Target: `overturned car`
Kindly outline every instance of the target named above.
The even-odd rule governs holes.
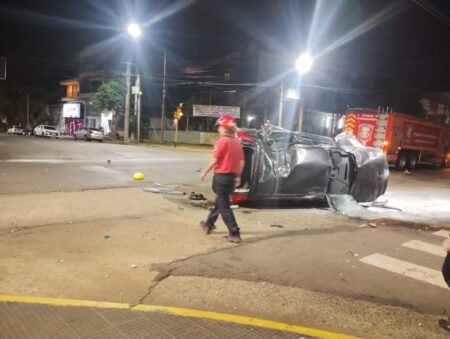
[[[328,195],[350,195],[358,202],[369,202],[375,200],[384,193],[387,187],[389,172],[386,156],[381,150],[363,146],[350,134],[341,134],[334,139],[327,137],[303,133],[292,132],[272,125],[264,125],[260,130],[246,129],[238,131],[237,135],[243,146],[246,164],[241,179],[241,186],[236,188],[230,199],[235,203],[250,201],[271,199],[282,200],[324,198]]]

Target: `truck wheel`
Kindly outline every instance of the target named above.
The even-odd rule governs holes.
[[[407,159],[407,155],[405,152],[401,152],[398,156],[397,159],[396,164],[395,166],[396,170],[400,171],[404,171],[406,169]]]
[[[408,154],[407,161],[407,166],[408,170],[414,170],[418,162],[418,155],[416,152],[412,152]]]

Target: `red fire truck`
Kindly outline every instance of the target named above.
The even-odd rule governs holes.
[[[351,131],[361,143],[367,146],[380,148],[387,154],[388,162],[395,165],[397,170],[414,169],[418,163],[426,163],[439,166],[448,167],[450,163],[450,126],[446,125],[440,125],[435,123],[396,112],[376,110],[360,108],[348,109],[345,118],[345,131]]]

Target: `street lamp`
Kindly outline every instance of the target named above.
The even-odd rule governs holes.
[[[131,63],[127,61],[126,66],[127,66],[126,71],[126,90],[125,105],[124,128],[124,140],[127,141],[129,140],[129,131],[130,109],[131,83]],[[133,22],[128,25],[127,30],[128,34],[134,39],[136,40],[142,35],[142,31],[139,25]],[[140,112],[138,112],[138,142],[140,142]],[[137,77],[136,83],[136,87],[138,87],[135,92],[140,94],[139,81],[139,77]],[[140,108],[140,102],[136,101],[137,107]],[[140,95],[136,94],[136,98],[140,100]]]
[[[308,53],[304,53],[300,55],[300,56],[296,61],[295,67],[298,72],[300,75],[304,75],[309,72],[312,67],[314,60],[312,56]],[[298,127],[298,132],[302,133],[303,119],[303,112],[305,104],[304,100],[302,98],[300,93],[297,97],[299,101]]]
[[[309,54],[307,53],[303,53],[296,61],[295,67],[300,74],[306,74],[310,70],[312,66],[314,61],[313,57]]]
[[[127,29],[127,30],[130,35],[135,39],[137,39],[142,35],[142,31],[139,25],[135,23],[130,23]]]

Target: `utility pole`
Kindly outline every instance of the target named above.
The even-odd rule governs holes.
[[[164,57],[163,76],[162,96],[161,116],[161,143],[164,143],[164,139],[165,119],[165,111],[166,91],[166,50],[164,50]]]
[[[136,101],[137,103],[137,142],[140,143],[141,139],[141,93],[142,95],[140,84],[140,76],[138,73],[136,81],[137,93]]]
[[[282,127],[282,119],[284,100],[284,87],[283,82],[282,80],[280,84],[279,95],[279,103],[278,122],[278,126],[281,127]]]
[[[125,107],[124,128],[124,140],[125,142],[129,140],[129,131],[130,111],[130,96],[131,78],[130,80],[131,74],[131,63],[127,62],[126,65],[126,90]]]
[[[27,109],[26,124],[26,129],[28,129],[29,125],[29,107],[30,109],[29,102],[29,93],[27,93]]]

